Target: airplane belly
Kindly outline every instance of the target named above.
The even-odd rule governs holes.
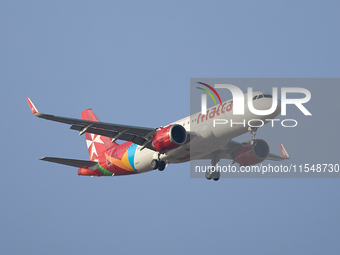
[[[134,158],[134,162],[135,170],[138,172],[145,172],[153,170],[151,167],[151,162],[152,160],[157,158],[157,153],[153,151],[146,148],[142,150],[140,150],[141,148],[141,146],[137,146],[136,153],[135,151]]]
[[[104,163],[108,166],[109,171],[117,175],[127,174],[131,174],[149,171],[151,170],[150,163],[152,159],[154,152],[148,149],[143,149],[145,150],[140,151],[141,146],[135,144],[131,144],[127,146],[129,147],[125,147],[124,151],[112,149],[105,153],[105,158],[106,162]]]

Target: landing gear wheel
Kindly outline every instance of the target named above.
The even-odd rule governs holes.
[[[211,174],[211,172],[210,171],[206,171],[205,174],[205,176],[207,180],[211,180],[212,179]]]
[[[220,178],[220,172],[214,172],[213,175],[214,173],[213,179],[214,181],[218,181]]]
[[[152,169],[154,170],[158,168],[159,164],[158,160],[154,159],[150,162],[152,163],[150,164]]]
[[[159,161],[158,164],[158,169],[159,171],[163,171],[164,170],[166,165],[164,161]]]
[[[214,181],[218,181],[220,178],[220,172],[218,171],[211,171],[210,169],[206,171],[205,174],[206,179],[209,180],[213,179]]]

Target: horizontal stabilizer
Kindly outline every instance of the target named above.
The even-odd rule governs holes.
[[[70,166],[74,167],[83,168],[87,168],[96,169],[98,163],[96,162],[84,160],[69,159],[65,158],[48,157],[44,157],[39,160],[41,160],[56,163]]]

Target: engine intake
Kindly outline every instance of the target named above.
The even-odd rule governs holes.
[[[235,155],[235,161],[239,163],[241,167],[242,166],[246,166],[258,164],[266,159],[269,153],[269,147],[267,143],[264,140],[260,139],[256,139],[254,145],[251,145],[251,141],[242,143],[242,145]]]
[[[166,128],[161,127],[159,131],[155,134],[152,140],[152,144],[156,151],[165,151],[174,149],[179,147],[183,144],[185,143],[187,136],[185,128],[183,126],[176,124],[175,124],[165,127]]]

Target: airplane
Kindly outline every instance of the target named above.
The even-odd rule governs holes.
[[[243,125],[250,120],[262,121],[266,124],[280,114],[281,110],[279,102],[276,110],[271,114],[263,116],[255,115],[246,108],[243,116],[236,116],[232,114],[233,103],[232,99],[221,103],[218,107],[214,106],[207,109],[207,114],[203,115],[200,112],[158,128],[142,127],[101,122],[90,108],[81,112],[81,119],[56,116],[39,112],[30,99],[27,97],[28,104],[33,114],[37,117],[71,125],[70,129],[79,131],[79,135],[85,134],[86,142],[90,160],[82,160],[52,157],[44,157],[40,160],[76,167],[78,168],[78,175],[87,176],[112,176],[127,175],[147,172],[157,169],[162,172],[169,164],[181,163],[199,159],[211,159],[211,165],[215,166],[221,159],[230,159],[242,166],[248,166],[260,163],[267,159],[277,161],[289,159],[288,154],[282,143],[279,144],[282,156],[269,153],[269,146],[263,139],[255,139],[257,128]],[[272,95],[264,92],[253,92],[253,104],[256,109],[263,110],[269,109],[272,105]],[[234,125],[215,125],[214,117],[228,119],[234,118]],[[250,141],[239,143],[232,140],[234,137],[250,132],[252,137]],[[206,171],[205,175],[206,179],[217,181],[220,177],[220,171]],[[118,145],[116,140],[127,141]],[[243,95],[247,98],[247,93]]]

